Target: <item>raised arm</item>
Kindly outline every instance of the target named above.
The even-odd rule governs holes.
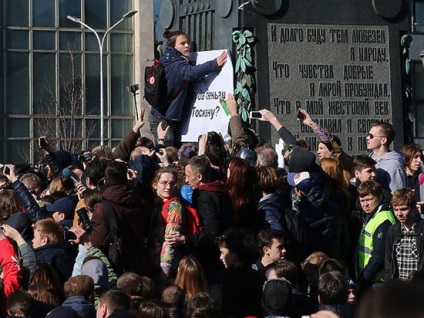
[[[258,111],[262,114],[262,118],[258,119],[262,121],[270,122],[277,131],[279,135],[279,136],[284,142],[285,143],[289,145],[295,145],[297,142],[295,138],[291,132],[285,127],[282,124],[275,116],[271,111],[264,109]]]
[[[300,108],[299,110],[301,113],[305,115],[305,119],[300,121],[304,124],[310,127],[313,131],[317,137],[317,138],[323,142],[329,142],[331,141],[333,137],[330,132],[322,128],[314,121],[313,120],[308,112],[304,109]]]
[[[138,119],[133,127],[123,138],[120,142],[116,149],[112,154],[113,158],[118,158],[124,161],[128,161],[130,159],[130,155],[135,146],[135,145],[140,134],[140,130],[144,125],[144,117],[145,109],[141,109],[139,113]]]
[[[228,110],[230,114],[230,119],[229,124],[232,138],[232,142],[233,146],[235,145],[248,146],[248,139],[242,125],[242,120],[238,113],[237,104],[233,94],[228,92],[226,102]]]

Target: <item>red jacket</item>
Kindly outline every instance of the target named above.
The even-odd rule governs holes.
[[[23,270],[20,264],[18,255],[15,250],[13,246],[6,237],[5,239],[0,239],[0,263],[2,270],[2,278],[4,286],[4,295],[5,299],[11,295],[14,291],[20,288],[22,280],[23,274]]]

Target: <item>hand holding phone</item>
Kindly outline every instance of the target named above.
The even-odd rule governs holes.
[[[47,145],[47,144],[46,140],[42,137],[40,137],[38,141],[39,145],[39,147],[43,147]]]
[[[4,166],[3,170],[3,174],[6,175],[10,175],[10,168],[6,166]]]
[[[251,111],[250,114],[250,118],[253,119],[262,119],[262,113],[258,111]]]
[[[299,121],[304,121],[306,119],[306,115],[299,109],[297,113],[297,119],[301,120]]]

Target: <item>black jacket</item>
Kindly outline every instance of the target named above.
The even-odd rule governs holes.
[[[201,186],[193,191],[193,207],[197,210],[203,230],[187,236],[187,248],[194,250],[194,254],[208,272],[208,268],[221,267],[222,265],[219,259],[219,250],[215,242],[217,237],[223,233],[233,222],[232,202],[225,189],[223,182],[219,181],[215,181]]]
[[[299,211],[299,215],[305,220],[309,227],[308,238],[308,252],[311,253],[315,251],[322,251],[331,257],[340,258],[343,249],[347,247],[343,245],[343,240],[345,228],[345,221],[342,213],[338,206],[332,201],[326,197],[325,193],[318,185],[310,190],[305,197],[302,197],[298,205]]]
[[[401,226],[400,222],[391,226],[388,230],[386,236],[385,268],[385,281],[387,281],[394,278],[398,278],[399,275],[396,261],[395,252],[395,245],[402,237]],[[418,264],[418,270],[424,270],[424,220],[420,218],[416,221],[415,230],[417,237],[417,247],[419,255]]]
[[[334,304],[328,305],[330,304],[324,305],[325,304],[319,305],[318,311],[319,310],[326,310],[331,311],[335,313],[341,318],[350,318],[354,317],[354,306],[346,303],[342,304]]]
[[[223,317],[241,317],[252,316],[261,317],[261,305],[262,291],[266,278],[262,273],[254,270],[247,265],[242,265],[237,268],[227,269],[223,278],[222,291],[222,308],[221,308]]]

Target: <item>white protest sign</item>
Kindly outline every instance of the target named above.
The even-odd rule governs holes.
[[[228,130],[229,117],[228,112],[220,105],[220,99],[226,99],[227,93],[233,91],[233,66],[231,62],[230,52],[227,50],[228,57],[226,63],[218,74],[218,72],[209,74],[203,79],[197,82],[192,83],[190,88],[193,94],[189,99],[192,104],[189,119],[183,124],[182,135],[182,142],[197,142],[199,135],[212,131],[220,132],[225,140],[229,139]],[[213,51],[197,52],[197,56],[196,65],[201,64],[210,60],[216,59],[224,50],[215,50]]]

